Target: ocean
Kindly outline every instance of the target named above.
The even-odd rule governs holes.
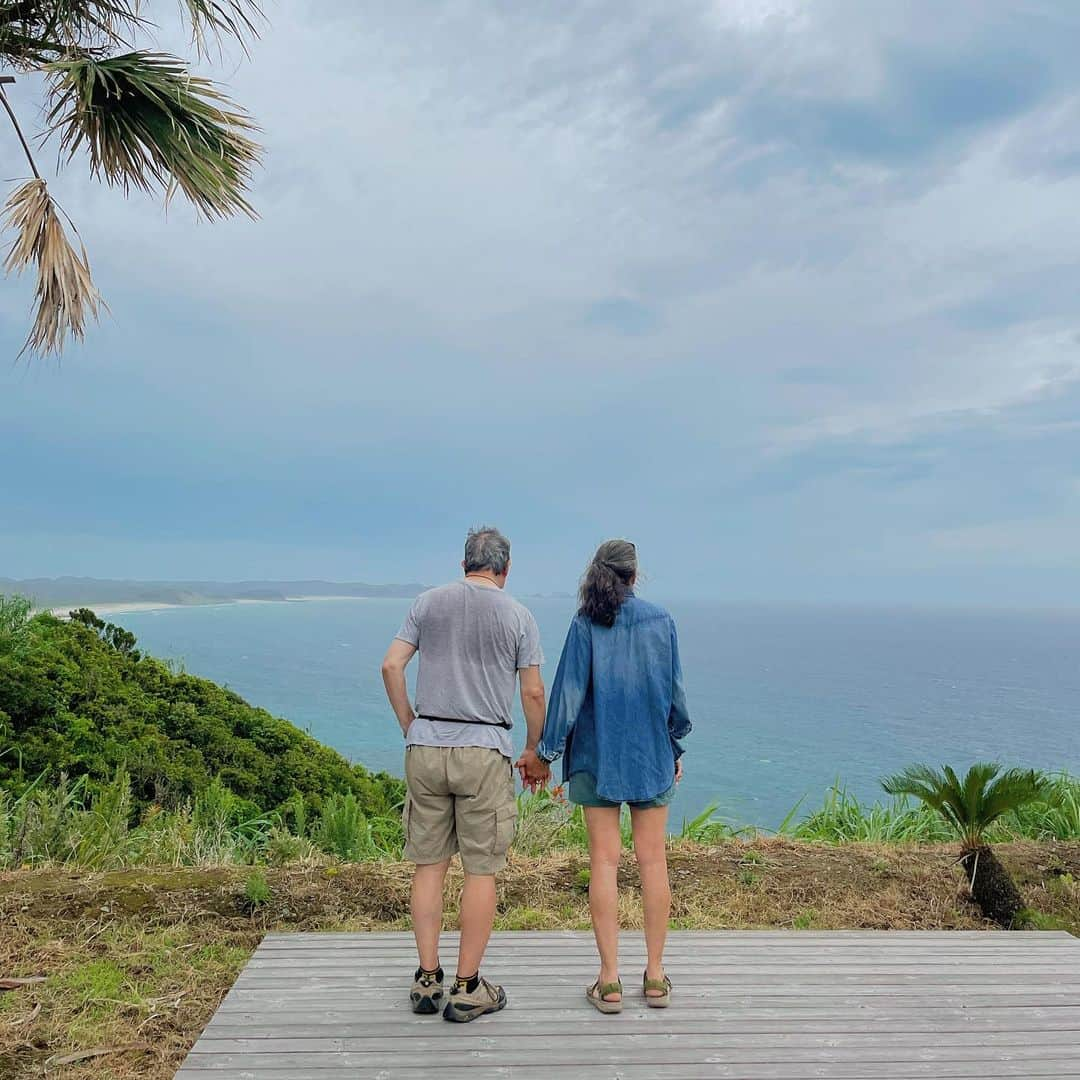
[[[675,603],[668,605],[677,622],[694,731],[687,740],[686,775],[673,808],[673,826],[713,804],[731,821],[775,828],[801,798],[804,811],[820,804],[824,792],[839,778],[860,798],[881,799],[880,777],[916,761],[962,767],[979,760],[1080,772],[1080,612],[1027,612],[754,608]],[[396,598],[237,604],[164,609],[108,616],[136,634],[143,649],[232,688],[247,700],[288,719],[356,762],[401,775],[403,751],[399,730],[384,696],[378,664],[411,601]],[[571,600],[526,599],[540,626],[546,657],[545,678],[550,683],[573,607]],[[514,736],[519,747],[524,739],[520,710]]]

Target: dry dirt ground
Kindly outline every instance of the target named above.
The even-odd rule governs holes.
[[[245,895],[250,872],[246,868],[133,870],[91,874],[59,870],[27,870],[0,874],[0,980],[36,980],[0,992],[0,1080],[57,1075],[70,1079],[169,1078],[267,929],[406,929],[410,867],[392,862],[265,870],[269,897],[254,905]],[[922,847],[831,846],[762,839],[704,847],[678,844],[670,854],[674,901],[672,925],[678,928],[927,929],[988,927],[970,903],[952,850]],[[499,929],[587,928],[587,858],[579,852],[558,852],[539,860],[516,857],[500,880]],[[1080,931],[1080,843],[1015,843],[996,849],[1020,886],[1031,913],[1027,925]],[[629,855],[622,869],[624,926],[641,927],[641,908],[636,871]],[[455,926],[453,900],[460,878],[456,871],[448,886],[447,927]]]

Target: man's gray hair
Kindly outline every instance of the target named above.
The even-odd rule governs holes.
[[[486,569],[497,576],[505,573],[510,561],[510,542],[503,534],[493,527],[483,526],[470,530],[465,543],[464,568],[466,574]]]

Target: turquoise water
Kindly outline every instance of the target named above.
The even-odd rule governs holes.
[[[679,627],[688,697],[696,729],[687,741],[686,776],[672,813],[676,821],[714,802],[733,820],[774,827],[803,795],[812,806],[839,775],[858,795],[878,798],[880,776],[915,761],[961,765],[984,759],[1080,772],[1080,613],[965,612],[754,609],[671,604]],[[368,767],[402,773],[402,741],[383,692],[378,665],[409,604],[408,600],[382,599],[180,608],[112,616],[135,633],[145,649],[232,688],[252,702],[288,719]],[[573,607],[569,600],[527,600],[540,625],[550,681]]]

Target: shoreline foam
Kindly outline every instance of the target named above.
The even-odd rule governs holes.
[[[66,618],[72,610],[86,606],[100,616],[139,613],[182,608],[200,608],[239,605],[280,604],[319,601],[364,601],[378,598],[371,597],[340,595],[302,595],[277,598],[233,598],[217,600],[209,599],[203,602],[182,603],[163,601],[74,602],[45,609],[59,618]]]

